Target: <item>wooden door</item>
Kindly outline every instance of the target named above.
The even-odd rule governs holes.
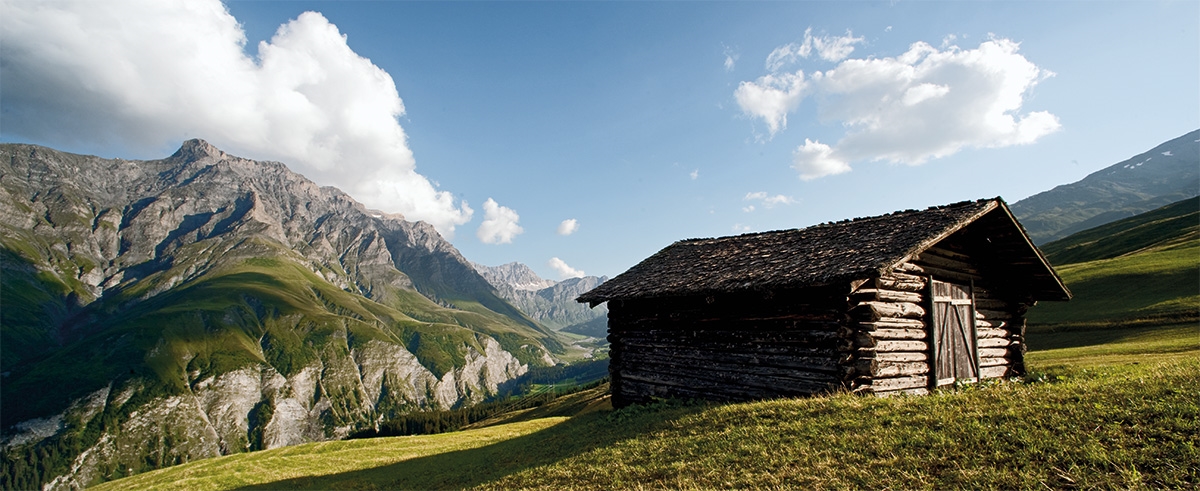
[[[979,380],[979,364],[975,324],[975,314],[971,286],[937,281],[931,278],[932,318],[932,330],[931,335],[934,365],[933,374],[935,387],[953,384],[957,380]]]

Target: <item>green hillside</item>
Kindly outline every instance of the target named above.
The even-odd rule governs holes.
[[[1043,249],[1075,296],[1070,302],[1044,302],[1029,310],[1028,319],[1031,330],[1091,329],[1100,327],[1200,320],[1200,202],[1200,198],[1191,198],[1147,213],[1078,233],[1047,245]]]
[[[919,489],[956,488],[1188,488],[1200,484],[1200,452],[1194,442],[1200,431],[1200,401],[1194,388],[1200,383],[1200,346],[1189,326],[1133,335],[1110,344],[1030,353],[1030,365],[1035,374],[1031,383],[1004,383],[922,397],[868,398],[846,394],[827,397],[724,405],[669,403],[614,411],[596,404],[577,404],[581,409],[574,417],[553,416],[448,434],[317,443],[204,460],[103,484],[94,489],[437,489],[477,487],[488,489],[768,488]]]
[[[1200,196],[1170,204],[1152,211],[1080,232],[1040,247],[1052,264],[1063,265],[1096,260],[1114,258],[1120,256],[1163,249],[1200,242]]]

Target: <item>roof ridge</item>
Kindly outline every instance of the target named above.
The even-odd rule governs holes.
[[[993,201],[1002,201],[1001,197],[995,197],[963,201],[947,204],[930,206],[924,209],[910,209],[893,211],[885,214],[851,218],[819,223],[803,227],[753,232],[727,236],[689,238],[676,241],[673,245],[705,243],[737,239],[743,239],[774,234],[783,234],[824,227],[892,218],[902,215],[927,212],[960,207],[976,204],[982,204]]]

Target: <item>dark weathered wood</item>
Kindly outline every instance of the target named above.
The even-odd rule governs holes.
[[[926,313],[924,308],[918,304],[906,302],[887,302],[868,301],[860,303],[851,310],[851,314],[869,320],[878,320],[888,318],[902,318],[919,319],[925,316]]]
[[[926,341],[910,340],[880,340],[875,347],[876,352],[922,352],[930,349],[929,345]]]
[[[888,318],[871,321],[859,321],[854,324],[858,329],[869,331],[881,329],[925,329],[925,322],[921,319]]]
[[[928,336],[928,332],[923,329],[901,329],[886,328],[882,329],[877,329],[867,334],[879,340],[925,340]]]
[[[870,357],[880,361],[908,362],[929,361],[929,354],[926,352],[880,352],[860,350],[859,357]]]
[[[917,292],[911,292],[872,288],[857,290],[851,297],[859,300],[871,300],[887,302],[902,302],[919,303],[923,301],[924,296]]]
[[[911,260],[923,267],[930,267],[967,274],[973,276],[982,278],[982,273],[971,264],[958,260],[931,254],[922,253]]]
[[[1004,338],[993,337],[991,338],[983,338],[978,340],[978,348],[994,348],[1007,347],[1018,344],[1017,342]]]
[[[984,323],[985,321],[976,320],[978,338],[981,340],[991,338],[1008,338],[1012,334],[1006,329],[1000,329],[984,327],[980,327],[980,324]]]
[[[922,375],[929,373],[930,368],[928,364],[923,362],[910,362],[906,363],[896,362],[885,362],[883,363],[877,363],[877,367],[872,374],[876,377],[883,378],[907,376]]]

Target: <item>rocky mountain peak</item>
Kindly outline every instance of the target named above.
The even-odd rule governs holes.
[[[520,291],[535,291],[554,286],[557,282],[542,278],[527,265],[517,262],[512,262],[498,266],[491,267],[480,264],[473,263],[474,267],[486,280],[498,289],[509,288]]]
[[[226,158],[227,154],[215,146],[201,139],[192,139],[184,142],[181,146],[169,159],[174,160],[181,160],[186,162],[199,160],[205,158],[213,158],[217,159]]]

